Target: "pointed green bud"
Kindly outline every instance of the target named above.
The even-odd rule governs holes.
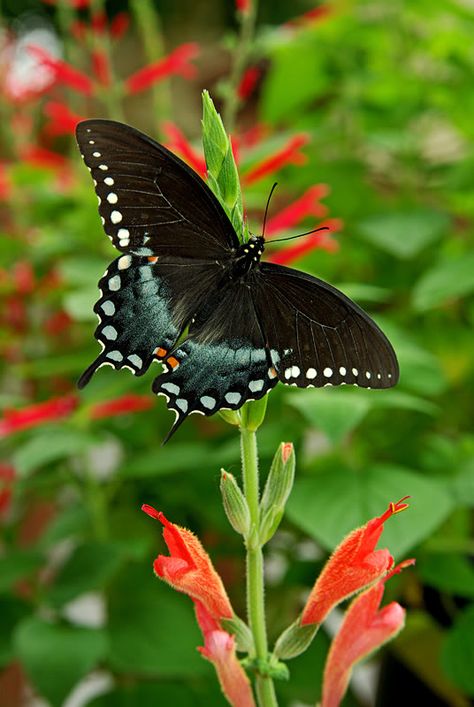
[[[220,485],[223,501],[225,511],[228,519],[235,531],[247,537],[249,533],[251,524],[250,513],[247,502],[234,476],[221,468],[221,481]]]
[[[249,627],[243,620],[236,616],[229,618],[221,618],[220,623],[224,629],[235,637],[237,648],[238,651],[250,653],[254,652],[254,641],[252,633]]]
[[[244,224],[242,196],[239,178],[230,140],[225,130],[221,117],[217,111],[211,98],[207,91],[203,91],[202,95],[203,105],[203,117],[202,121],[203,133],[203,145],[208,175],[208,185],[216,196],[226,212],[238,236],[241,241],[248,240],[248,233],[247,228]]]
[[[240,426],[241,420],[239,411],[229,410],[219,410],[218,413],[225,422],[231,425]]]
[[[294,622],[280,635],[276,642],[274,650],[274,655],[279,659],[291,659],[303,653],[310,645],[319,628],[319,624],[300,626],[300,617]]]
[[[268,395],[264,395],[261,399],[249,401],[241,408],[241,427],[252,432],[256,431],[264,421],[268,399]]]
[[[289,443],[282,443],[275,454],[266,482],[260,505],[261,520],[260,525],[260,541],[263,545],[271,538],[276,531],[283,515],[286,503],[294,482],[295,466],[295,457],[293,445]]]

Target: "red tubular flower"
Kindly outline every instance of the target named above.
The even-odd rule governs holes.
[[[222,618],[231,618],[234,613],[222,582],[211,561],[200,542],[191,531],[176,525],[167,520],[162,512],[158,512],[152,507],[145,504],[141,508],[147,514],[161,522],[164,527],[163,536],[171,556],[158,555],[154,563],[154,570],[156,575],[167,582],[177,590],[186,594],[194,600],[199,600],[212,618],[217,621]]]
[[[84,119],[82,117],[71,111],[66,104],[59,101],[49,101],[45,107],[45,113],[49,120],[46,127],[46,131],[49,135],[54,136],[69,134],[74,134],[77,123]]]
[[[384,591],[385,581],[394,573],[409,565],[414,564],[414,560],[407,560],[389,573],[389,575],[361,594],[353,601],[346,613],[342,624],[331,646],[327,659],[324,672],[321,707],[339,707],[348,686],[352,670],[355,664],[388,641],[395,637],[404,626],[405,611],[398,603],[393,602],[379,610]]]
[[[255,165],[244,175],[242,180],[245,185],[250,185],[262,178],[277,171],[287,164],[295,164],[299,165],[306,162],[306,156],[300,152],[300,148],[309,142],[309,137],[305,134],[299,134],[290,139],[284,147]]]
[[[67,158],[63,155],[52,151],[46,148],[39,146],[32,145],[22,150],[21,156],[23,161],[38,167],[56,169],[64,169],[67,165]]]
[[[7,201],[10,196],[11,190],[11,186],[9,177],[6,165],[0,162],[0,200]]]
[[[126,32],[129,26],[130,22],[130,18],[128,12],[119,12],[112,20],[110,24],[110,33],[114,39],[118,39],[122,37]]]
[[[190,62],[198,53],[198,45],[195,43],[187,43],[181,45],[171,52],[168,56],[141,69],[128,78],[125,82],[125,88],[130,93],[136,93],[147,89],[155,83],[171,75],[178,74],[190,79],[195,75],[196,69]]]
[[[116,399],[94,404],[90,411],[90,415],[91,419],[95,419],[108,418],[114,416],[147,410],[153,406],[153,401],[149,395],[127,394]]]
[[[237,11],[243,14],[245,14],[249,12],[251,8],[251,4],[252,0],[236,0],[236,7]]]
[[[92,65],[94,74],[99,82],[104,86],[109,86],[111,82],[111,75],[109,61],[107,54],[102,50],[96,49],[91,54]]]
[[[52,56],[42,47],[35,45],[30,45],[29,50],[43,66],[50,68],[54,72],[55,80],[59,83],[64,84],[75,90],[88,96],[92,95],[93,91],[93,83],[87,75],[73,67],[65,61],[56,58]]]
[[[406,509],[409,505],[403,502],[409,497],[405,497],[396,503],[390,503],[386,512],[379,517],[373,518],[363,526],[349,533],[335,550],[324,567],[316,582],[304,607],[301,619],[301,625],[316,624],[321,623],[336,605],[356,592],[384,577],[393,565],[393,558],[387,549],[374,550],[382,533],[385,521],[393,515]]]
[[[332,10],[329,5],[320,5],[316,7],[299,16],[294,18],[285,24],[288,26],[305,26],[315,24],[320,21],[324,19],[331,14]]]
[[[90,4],[91,0],[69,0],[69,3],[73,8],[78,9],[86,9]],[[58,0],[43,0],[44,3],[52,5],[56,5],[58,4]]]
[[[38,426],[45,423],[66,417],[72,413],[78,405],[79,401],[76,395],[71,394],[61,397],[51,399],[41,403],[36,403],[19,410],[6,410],[3,416],[0,420],[0,438],[16,432]]]
[[[241,100],[245,100],[250,97],[254,90],[258,82],[261,75],[261,70],[257,67],[249,67],[244,73],[237,89],[237,94]]]
[[[274,263],[287,265],[301,257],[316,249],[321,249],[331,253],[338,249],[339,244],[331,238],[330,233],[338,231],[342,228],[343,222],[339,219],[328,219],[320,223],[318,227],[323,226],[327,226],[330,231],[323,231],[309,235],[303,238],[295,244],[284,247],[276,253],[269,256],[268,260]]]
[[[168,148],[180,154],[190,166],[204,178],[205,178],[207,173],[205,160],[191,145],[181,130],[174,124],[170,122],[165,122],[162,127],[168,139]]]
[[[319,184],[311,187],[299,198],[290,204],[273,217],[268,220],[266,228],[266,235],[270,236],[285,230],[292,228],[296,225],[303,219],[308,216],[323,217],[327,212],[327,208],[318,201],[329,193],[329,188],[324,184]]]
[[[55,312],[46,320],[44,324],[44,328],[47,334],[51,336],[57,336],[61,335],[70,328],[72,321],[71,317],[64,310],[60,310]]]
[[[221,630],[219,625],[200,601],[195,601],[195,611],[197,620],[203,634],[205,642],[204,647],[198,647],[198,651],[214,665],[222,691],[230,704],[234,707],[256,707],[249,680],[236,655],[235,640],[233,636],[225,631]]]
[[[15,263],[13,270],[13,279],[16,291],[20,294],[24,295],[29,294],[35,289],[35,275],[32,266],[28,261],[23,260]]]
[[[13,489],[13,484],[15,477],[15,471],[14,467],[8,464],[0,463],[0,517],[6,514],[10,506]]]

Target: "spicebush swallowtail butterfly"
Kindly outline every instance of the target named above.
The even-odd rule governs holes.
[[[121,255],[112,262],[99,283],[101,295],[94,307],[100,322],[94,334],[104,349],[78,380],[82,389],[99,367],[107,363],[116,369],[128,368],[137,376],[145,373],[154,359],[164,364],[164,372],[153,381],[153,392],[164,396],[177,417],[168,438],[192,411],[209,416],[221,409],[238,409],[248,400],[261,398],[279,382],[300,387],[352,384],[367,388],[387,388],[396,384],[399,374],[395,352],[384,334],[362,309],[332,286],[308,274],[286,267],[261,261],[265,238],[252,236],[242,245],[224,210],[203,180],[168,149],[130,126],[107,120],[87,120],[77,125],[77,140],[84,159],[93,177],[103,228]],[[186,339],[179,339],[187,327]]]

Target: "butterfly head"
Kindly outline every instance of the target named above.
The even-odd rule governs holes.
[[[264,248],[264,238],[260,236],[254,236],[252,235],[247,242],[241,244],[235,254],[233,266],[233,277],[239,277],[244,275],[259,264]]]

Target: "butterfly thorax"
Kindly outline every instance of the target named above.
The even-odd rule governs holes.
[[[237,279],[243,276],[258,265],[259,262],[264,250],[264,238],[262,237],[251,236],[249,240],[241,245],[239,247],[235,252],[232,263],[231,279]]]

